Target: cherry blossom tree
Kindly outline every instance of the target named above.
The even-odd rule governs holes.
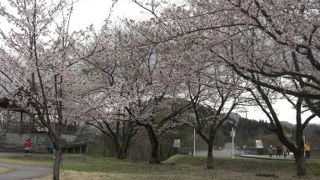
[[[72,8],[72,4],[65,1],[56,1],[48,2],[44,0],[22,0],[20,1],[8,0],[5,5],[0,3],[0,16],[5,19],[10,29],[1,28],[0,32],[2,45],[0,49],[1,62],[0,67],[1,71],[0,76],[2,89],[0,93],[2,97],[6,97],[10,102],[8,103],[17,105],[36,120],[37,124],[47,129],[47,134],[56,149],[53,170],[53,179],[59,179],[60,169],[60,164],[62,160],[62,149],[64,142],[61,136],[61,128],[66,118],[65,115],[68,110],[66,104],[71,102],[72,98],[76,96],[74,89],[74,85],[83,83],[75,66],[76,60],[73,50],[75,46],[75,41],[68,31]]]
[[[273,23],[268,20],[278,21],[276,13],[272,11],[268,12],[260,5],[267,2],[252,1],[252,6],[245,8],[241,5],[232,3],[233,6],[240,9],[245,17],[256,20],[251,22],[247,18],[246,20],[252,24],[240,27],[246,31],[234,31],[239,33],[239,36],[233,36],[228,49],[229,55],[223,55],[215,50],[211,49],[216,55],[230,65],[237,74],[255,84],[258,93],[266,104],[265,109],[258,100],[258,96],[252,93],[254,98],[262,109],[268,116],[272,128],[268,128],[276,133],[281,142],[294,152],[297,167],[296,172],[298,176],[302,176],[306,175],[305,164],[303,153],[303,131],[308,124],[316,115],[318,111],[315,105],[316,101],[310,99],[316,99],[317,89],[317,70],[313,67],[312,60],[308,59],[306,54],[303,54],[300,48],[294,48],[300,43],[297,39],[297,37],[293,38],[287,32],[294,33],[290,28],[296,29],[295,25],[288,25],[287,29],[280,30],[275,28],[276,24],[272,25]],[[265,93],[263,87],[284,94],[286,97],[292,95],[297,97],[296,102],[291,101],[292,106],[296,109],[296,129],[295,140],[296,146],[285,137],[282,126],[272,106],[270,94]],[[314,112],[304,122],[301,117],[302,111],[302,104],[306,104]],[[251,17],[245,16],[256,8],[259,13],[254,16],[251,13]],[[302,6],[298,5],[292,13],[297,15],[301,13],[297,10]],[[293,18],[291,17],[285,17],[280,21],[287,24],[286,20]],[[277,7],[283,10],[290,7],[284,5]],[[278,37],[271,35],[281,33],[282,35]],[[266,21],[260,20],[266,17]],[[289,31],[282,33],[280,31]],[[271,14],[269,18],[267,14]]]
[[[172,74],[171,71],[164,68],[162,54],[165,48],[159,48],[154,45],[139,47],[135,45],[140,37],[131,30],[129,26],[121,29],[105,29],[101,34],[97,35],[96,41],[93,49],[97,51],[91,56],[83,59],[87,66],[86,71],[90,80],[91,86],[87,96],[92,98],[90,105],[87,111],[99,109],[100,112],[105,112],[98,118],[99,122],[103,118],[108,119],[106,114],[114,110],[125,109],[121,114],[126,116],[126,123],[130,123],[133,127],[137,125],[145,128],[148,134],[152,148],[151,163],[159,163],[159,139],[161,135],[176,124],[172,121],[186,108],[173,105],[174,101],[169,101],[172,96],[174,88],[172,88],[173,83],[166,82]],[[167,112],[165,107],[171,105],[177,108],[173,111]],[[166,111],[164,116],[162,112]],[[159,120],[160,114],[162,114]]]
[[[187,103],[182,100],[178,100],[174,98],[168,98],[160,99],[161,101],[159,103],[159,97],[153,97],[155,98],[148,101],[138,105],[134,104],[131,108],[125,107],[138,126],[144,127],[148,134],[151,146],[151,154],[149,162],[153,164],[159,164],[161,160],[159,156],[159,148],[160,144],[159,139],[160,141],[161,136],[169,130],[182,125],[189,124],[186,120],[191,120],[184,114],[189,108],[191,103]],[[140,109],[146,109],[144,110],[152,111],[152,113],[143,111]],[[148,115],[146,118],[146,113]]]
[[[82,108],[81,116],[84,117],[83,121],[101,131],[103,134],[111,139],[114,145],[118,158],[123,159],[127,157],[127,152],[130,145],[130,141],[137,131],[137,126],[131,119],[128,114],[124,112],[124,108],[128,103],[132,101],[131,97],[126,96],[127,86],[126,88],[126,83],[131,83],[132,78],[130,77],[135,74],[128,73],[129,69],[126,65],[128,58],[130,58],[130,52],[125,46],[131,37],[123,31],[117,28],[110,29],[107,25],[103,28],[101,33],[96,33],[92,28],[87,35],[90,40],[88,45],[86,40],[82,46],[82,50],[78,52],[78,56],[82,58],[83,66],[82,70],[86,77],[88,83],[85,89],[82,93],[82,97],[78,102]]]
[[[252,48],[251,53],[253,58],[243,58],[247,63],[242,65],[237,64],[237,69],[243,76],[259,85],[273,89],[279,92],[284,92],[288,94],[305,98],[318,98],[318,77],[319,69],[317,68],[318,36],[318,19],[319,15],[318,10],[319,3],[315,1],[283,1],[279,2],[263,1],[257,1],[255,0],[244,3],[241,1],[228,1],[231,5],[239,18],[235,21],[247,22],[247,25],[242,27],[248,29],[254,29],[254,33],[245,37],[255,42],[251,45],[258,45],[259,49]],[[248,76],[248,73],[254,73],[264,77],[276,79],[292,79],[301,84],[301,88],[296,90],[294,86],[282,86],[268,83],[262,78],[258,80]],[[255,66],[246,66],[253,63],[255,63]],[[242,56],[244,52],[238,54]]]
[[[225,124],[230,118],[230,114],[234,111],[237,106],[241,105],[241,96],[244,92],[244,88],[240,84],[244,84],[243,80],[233,72],[224,68],[211,66],[210,71],[214,73],[202,74],[198,74],[198,81],[190,81],[188,84],[189,95],[192,105],[195,117],[194,124],[197,132],[200,136],[208,145],[207,164],[207,169],[213,169],[213,144],[215,140],[216,134],[221,126]]]
[[[294,1],[289,0],[279,1],[249,0],[251,1],[237,0],[220,1],[194,0],[189,0],[182,6],[174,5],[163,8],[163,12],[157,13],[151,4],[146,4],[138,3],[154,15],[154,19],[148,23],[145,23],[145,28],[139,30],[146,36],[145,41],[152,44],[156,44],[178,39],[185,39],[185,44],[197,44],[203,48],[207,49],[216,55],[217,59],[224,61],[229,66],[240,76],[258,86],[268,88],[280,93],[297,97],[301,102],[305,104],[315,113],[319,116],[318,102],[319,94],[319,80],[318,53],[319,49],[318,44],[319,28],[319,2],[315,1],[302,1],[298,0]],[[297,170],[297,174],[300,176],[306,175],[304,170]],[[157,31],[152,31],[149,27],[153,27]],[[305,121],[306,125],[310,121]]]
[[[219,44],[230,43],[242,48],[242,52],[236,51],[236,59],[229,59],[228,63],[236,68],[243,77],[260,85],[266,87],[271,88],[279,92],[286,92],[286,94],[312,99],[319,98],[318,93],[318,69],[317,65],[318,37],[318,22],[319,16],[318,9],[319,3],[316,1],[281,1],[277,2],[260,0],[253,0],[247,1],[239,0],[217,1],[204,1],[186,0],[183,6],[173,5],[168,5],[162,8],[163,11],[155,11],[160,8],[156,2],[145,4],[135,1],[154,15],[154,19],[149,22],[141,32],[147,35],[146,39],[150,43],[158,43],[167,41],[181,37],[189,37],[190,41],[200,33],[205,34],[196,42],[204,45],[204,47],[213,49]],[[289,77],[298,81],[302,78],[303,89],[296,89],[292,86],[284,86],[274,84],[270,84],[262,78],[258,80],[247,75],[251,73],[255,73],[265,77],[283,80]],[[284,52],[286,59],[278,60]],[[257,42],[253,43],[247,43],[251,40]],[[287,56],[293,52],[293,57]],[[148,28],[153,25],[153,29]]]
[[[281,142],[292,152],[294,153],[297,174],[301,176],[302,175],[306,174],[306,168],[304,154],[304,147],[303,132],[306,127],[311,120],[317,115],[312,113],[304,119],[302,115],[306,112],[308,112],[303,106],[303,98],[300,97],[294,98],[284,95],[288,101],[296,111],[296,126],[294,134],[295,136],[294,141],[291,141],[284,132],[283,127],[279,118],[277,111],[273,105],[273,100],[269,94],[270,93],[274,94],[275,92],[257,85],[256,86],[256,90],[249,89],[253,97],[258,105],[268,118],[269,120],[269,126],[267,126],[268,129],[276,134]]]
[[[131,120],[129,115],[123,110],[118,110],[107,112],[105,108],[98,108],[93,111],[89,111],[90,115],[86,115],[87,120],[85,121],[87,125],[90,125],[96,128],[106,136],[112,140],[114,149],[116,153],[116,157],[119,159],[123,159],[127,158],[128,154],[128,150],[131,143],[131,139],[135,136],[139,129],[137,125]]]
[[[148,55],[143,55],[140,60],[141,65],[130,68],[145,72],[140,75],[133,84],[136,87],[136,83],[140,85],[140,88],[133,88],[133,91],[129,92],[135,96],[135,101],[133,101],[127,106],[125,108],[137,125],[144,127],[148,134],[151,146],[151,157],[149,162],[157,164],[160,163],[159,154],[159,139],[164,133],[173,128],[187,123],[183,121],[180,121],[180,117],[190,108],[190,104],[182,100],[178,96],[181,90],[179,85],[181,81],[180,77],[177,76],[176,67],[167,64],[165,53],[169,48],[166,46],[157,47],[152,45]],[[147,66],[140,66],[144,64]]]

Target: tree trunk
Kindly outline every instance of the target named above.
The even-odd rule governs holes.
[[[295,158],[296,172],[297,176],[301,177],[302,176],[306,176],[306,170],[304,154],[304,145],[303,134],[303,130],[301,126],[301,120],[297,120],[298,122],[296,126],[297,126],[296,135],[296,144],[297,146],[294,153]]]
[[[126,159],[128,155],[128,149],[130,144],[131,138],[135,135],[134,124],[131,122],[129,122],[127,128],[125,122],[122,123],[122,127],[120,127],[120,122],[117,122],[116,127],[116,131],[113,131],[113,130],[107,122],[104,122],[105,125],[107,129],[105,129],[98,127],[94,125],[92,126],[98,128],[100,131],[104,133],[105,137],[110,137],[113,143],[113,151],[118,159]],[[106,132],[109,131],[109,133]]]
[[[60,144],[56,146],[56,150],[54,158],[53,176],[53,180],[59,180],[60,174],[60,167],[62,159],[62,149]]]
[[[121,145],[118,141],[117,157],[119,159],[126,159],[128,156],[128,151],[130,144],[130,142],[132,137],[131,132],[132,134],[131,129],[130,131],[126,133],[124,137],[123,136]]]
[[[208,145],[207,163],[207,169],[213,169],[214,168],[213,163],[213,145],[214,144],[210,143]]]
[[[147,125],[143,127],[147,128],[146,129],[148,133],[148,135],[151,145],[151,156],[149,162],[151,164],[158,164],[160,163],[159,156],[159,142],[157,137],[151,125]]]
[[[127,157],[127,150],[123,147],[119,147],[121,148],[117,150],[117,158],[120,159],[126,159]]]
[[[159,164],[160,162],[158,154],[159,152],[159,145],[158,140],[155,140],[151,145],[152,147],[151,152],[151,156],[149,162],[151,164]]]
[[[296,172],[297,176],[305,176],[306,174],[306,168],[304,154],[303,148],[300,148],[298,147],[294,155],[295,157]]]
[[[128,155],[128,150],[131,138],[129,137],[124,137],[121,141],[119,138],[115,137],[113,138],[112,139],[114,146],[114,150],[116,154],[116,157],[119,159],[126,159]],[[128,136],[130,135],[125,135]]]
[[[295,160],[296,166],[296,170],[297,176],[305,176],[306,174],[305,159],[302,155],[301,157],[296,158]]]
[[[280,141],[289,149],[294,152],[295,164],[296,168],[296,172],[297,176],[305,176],[306,174],[306,168],[304,154],[304,146],[302,133],[297,132],[296,135],[296,145],[293,144],[288,141],[284,135],[283,132],[276,132]]]

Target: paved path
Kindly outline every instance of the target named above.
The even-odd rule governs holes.
[[[213,155],[214,157],[225,158],[230,158],[232,157],[231,152],[232,154],[232,151],[228,149],[223,149],[221,150],[213,150]],[[196,156],[200,156],[205,157],[207,156],[207,150],[196,150]],[[242,152],[235,150],[235,154],[239,154]]]
[[[25,166],[21,165],[5,164],[0,163],[0,167],[8,168],[14,170],[10,172],[5,174],[0,174],[0,180],[24,180],[33,178],[40,177],[48,175],[52,173],[52,170],[48,168],[39,167]]]

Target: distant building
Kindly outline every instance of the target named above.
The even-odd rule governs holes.
[[[41,152],[43,153],[48,152],[48,147],[52,144],[50,140],[47,136],[48,129],[35,120],[36,116],[32,117],[25,113],[25,111],[13,104],[9,104],[9,100],[5,98],[0,98],[0,151],[23,151],[23,143],[26,138],[31,138],[33,145],[32,151],[37,152]],[[77,138],[79,126],[75,122],[71,122],[65,121],[65,123],[61,125],[57,123],[52,124],[61,130],[62,137],[65,141],[63,151],[71,153],[85,153],[87,148],[87,142],[82,141]]]

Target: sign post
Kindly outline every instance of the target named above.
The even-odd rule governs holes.
[[[174,139],[174,142],[173,147],[176,148],[180,148],[181,147],[181,143],[180,139]]]
[[[260,155],[264,154],[263,145],[262,140],[257,140],[255,141],[257,150],[257,154]]]

